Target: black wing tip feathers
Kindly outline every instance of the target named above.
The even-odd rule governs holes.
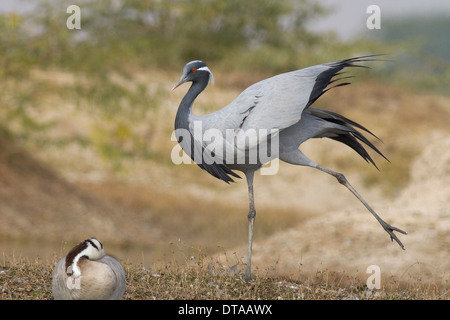
[[[377,57],[385,56],[389,54],[382,53],[380,54],[373,54],[358,56],[341,60],[334,62],[330,63],[331,65],[336,64],[336,65],[343,64],[349,64],[363,62],[383,61],[388,61],[388,60],[376,58]],[[356,65],[354,66],[358,66],[360,65]]]
[[[346,76],[335,79],[336,75],[341,75],[347,72],[342,70],[348,67],[352,67],[371,68],[360,63],[379,61],[388,61],[379,58],[388,54],[381,54],[377,54],[363,55],[334,62],[323,64],[329,68],[318,75],[316,79],[315,84],[311,92],[309,100],[306,106],[308,108],[321,96],[325,93],[334,88],[349,85],[351,82],[338,82],[338,81],[351,78],[354,76]],[[379,171],[379,169],[373,160],[359,141],[361,141],[376,152],[386,160],[390,162],[363,134],[359,132],[356,128],[360,129],[368,133],[380,141],[380,139],[365,127],[345,117],[333,112],[313,108],[315,109],[310,112],[323,119],[341,125],[347,128],[346,132],[339,134],[332,139],[343,143],[355,150],[365,161],[373,164],[375,168]],[[332,87],[328,85],[335,83]]]
[[[330,67],[328,69],[317,75],[314,86],[311,92],[306,108],[312,105],[318,98],[331,89],[350,84],[349,82],[339,83],[331,87],[328,87],[330,84],[340,80],[347,79],[351,77],[342,77],[342,78],[333,80],[334,77],[345,72],[342,70],[348,67],[352,67],[371,68],[364,65],[358,64],[360,63],[378,61],[384,61],[378,58],[387,54],[373,54],[367,55],[359,56],[338,61],[324,64],[324,66]]]

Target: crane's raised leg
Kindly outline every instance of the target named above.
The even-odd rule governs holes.
[[[394,230],[403,234],[407,234],[406,232],[398,228],[394,227],[387,223],[382,219],[378,215],[370,206],[359,194],[348,181],[343,174],[333,171],[327,168],[321,166],[317,164],[304,155],[299,149],[285,154],[280,154],[280,159],[286,162],[297,165],[308,166],[318,169],[324,172],[333,176],[343,185],[353,193],[360,201],[372,214],[390,236],[391,240],[395,240],[404,251],[404,247],[402,243],[394,233]]]
[[[254,202],[253,185],[254,171],[249,171],[245,173],[248,187],[249,203],[249,208],[248,219],[249,223],[248,244],[248,249],[247,262],[245,276],[245,281],[248,282],[252,281],[251,272],[251,259],[252,253],[253,231],[255,218],[256,214]]]
[[[403,234],[407,234],[406,232],[398,228],[392,226],[384,221],[370,206],[359,194],[348,181],[343,174],[333,171],[329,169],[316,164],[315,168],[316,168],[335,177],[338,181],[340,183],[349,189],[360,201],[372,214],[374,216],[384,229],[390,236],[391,240],[395,240],[404,251],[405,249],[402,243],[394,233],[394,230]]]

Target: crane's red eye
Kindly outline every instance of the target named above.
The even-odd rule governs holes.
[[[198,70],[194,68],[190,71],[192,72],[193,72],[193,73],[197,71]]]

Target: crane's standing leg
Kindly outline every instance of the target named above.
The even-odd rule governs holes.
[[[342,173],[336,172],[329,169],[321,166],[317,164],[305,156],[301,151],[297,149],[295,151],[280,155],[280,159],[286,162],[297,165],[309,166],[320,170],[335,177],[338,181],[340,183],[350,190],[371,213],[374,216],[384,229],[390,236],[391,240],[395,240],[404,251],[404,247],[402,243],[394,233],[394,230],[403,234],[407,234],[406,232],[398,228],[392,226],[384,221],[359,194],[348,181]]]
[[[256,214],[254,202],[253,185],[254,171],[245,171],[248,188],[249,202],[249,207],[248,220],[249,224],[248,243],[248,249],[247,262],[245,276],[245,281],[248,282],[252,281],[251,272],[251,263],[252,249],[253,235],[254,223]]]

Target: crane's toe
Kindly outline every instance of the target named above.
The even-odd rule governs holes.
[[[383,227],[388,234],[390,235],[391,241],[393,241],[395,240],[403,250],[405,250],[404,246],[400,240],[398,238],[394,232],[395,231],[406,235],[407,233],[404,231],[396,227],[394,227],[386,223]]]

